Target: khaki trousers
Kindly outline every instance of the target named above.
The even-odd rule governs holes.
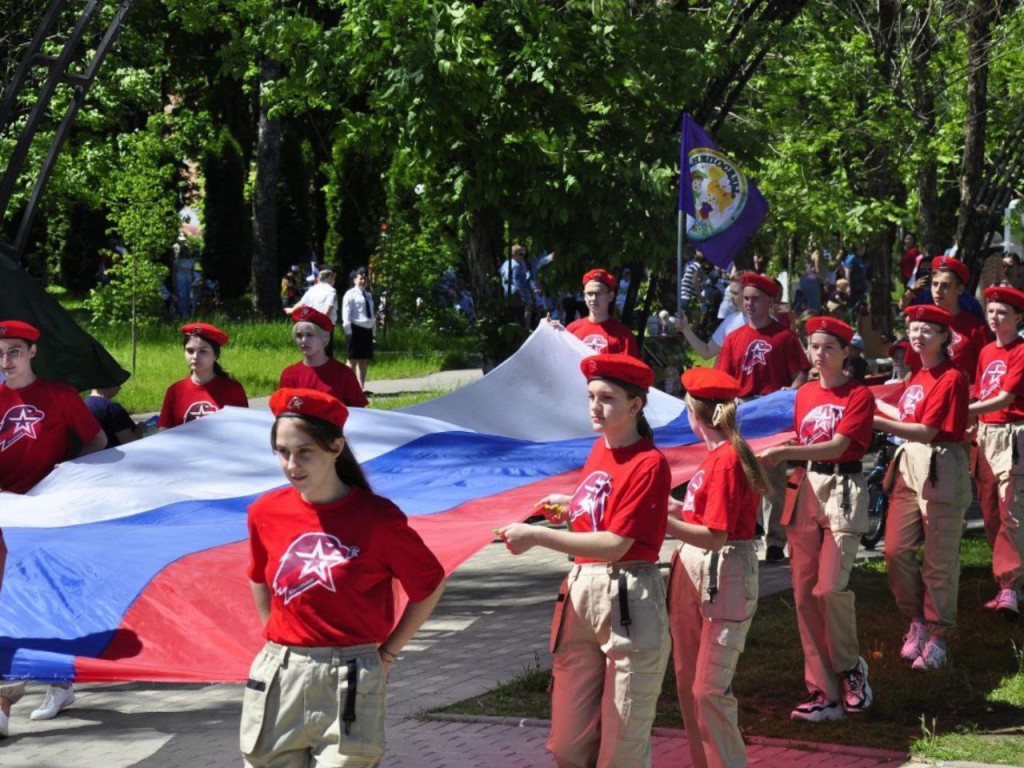
[[[887,478],[887,488],[891,486],[884,551],[889,583],[899,609],[913,620],[924,620],[931,636],[943,638],[955,628],[960,567],[959,551],[965,513],[971,498],[970,482],[966,453],[962,445],[953,443],[927,444],[907,442],[896,451]],[[918,551],[923,545],[923,557],[918,561]]]
[[[22,680],[8,683],[0,684],[0,698],[6,698],[13,704],[18,702],[24,695],[26,691],[27,681]]]
[[[992,549],[993,576],[1001,589],[1013,589],[1024,585],[1024,484],[1024,456],[1020,455],[1021,443],[1024,432],[1024,422],[1014,424],[992,425],[982,423],[978,424],[978,449],[975,475],[987,539]],[[1014,460],[1014,444],[1018,444],[1018,458]]]
[[[647,768],[651,766],[651,729],[670,651],[664,581],[655,563],[604,563],[576,565],[562,583],[552,625],[553,678],[552,723],[548,746],[559,768]],[[624,584],[629,623],[624,625],[620,589]]]
[[[716,554],[687,544],[681,544],[673,557],[669,581],[669,612],[678,695],[694,768],[741,768],[747,764],[746,748],[738,727],[738,708],[731,686],[739,658],[757,605],[758,591],[758,563],[753,541],[729,543]],[[717,592],[712,591],[717,579]]]
[[[849,578],[860,544],[860,537],[867,528],[868,494],[863,474],[847,475],[831,475],[808,472],[800,486],[791,522],[787,529],[796,612],[804,658],[804,678],[809,692],[820,691],[831,701],[839,700],[840,690],[839,674],[855,666],[860,655],[856,623],[855,594],[848,589]]]
[[[760,515],[765,533],[765,546],[785,547],[787,543],[786,529],[781,522],[784,508],[787,483],[787,467],[786,462],[781,462],[773,467],[763,467],[769,483],[769,494],[762,499]]]
[[[305,648],[268,642],[253,661],[244,693],[240,732],[240,746],[245,765],[254,768],[307,768],[312,765],[322,768],[370,768],[379,765],[384,751],[385,700],[386,694],[383,671],[376,645],[362,645],[343,648]]]

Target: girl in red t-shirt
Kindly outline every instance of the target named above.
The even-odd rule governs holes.
[[[219,361],[221,347],[228,343],[228,335],[216,327],[206,323],[191,323],[182,326],[184,356],[190,371],[189,376],[168,387],[157,423],[160,429],[171,428],[216,412],[225,406],[248,407],[248,400],[242,384],[230,377],[221,367]]]
[[[561,586],[552,627],[553,676],[552,723],[548,747],[559,765],[651,766],[651,729],[670,650],[664,583],[657,564],[666,528],[667,502],[671,481],[667,459],[654,447],[651,429],[642,413],[654,373],[641,361],[623,353],[585,357],[580,366],[587,379],[592,427],[599,435],[581,474],[582,481],[572,496],[556,494],[545,497],[536,505],[553,521],[569,523],[570,531],[515,523],[498,531],[513,555],[541,546],[575,556],[575,565]]]
[[[986,609],[995,610],[1012,620],[1019,617],[1019,592],[1024,586],[1024,498],[1018,489],[1024,474],[1024,459],[1021,455],[1021,442],[1024,435],[1024,341],[1017,335],[1024,316],[1024,292],[1011,287],[993,286],[984,290],[989,328],[996,334],[996,340],[984,347],[980,353],[975,381],[975,393],[978,401],[969,406],[970,416],[978,418],[976,477],[979,499],[987,538],[992,550],[993,574],[999,588],[998,594],[984,605]]]
[[[317,764],[377,766],[383,754],[386,684],[389,670],[403,648],[434,609],[443,591],[444,570],[394,503],[373,494],[341,431],[349,411],[329,394],[307,389],[280,389],[270,397],[270,407],[276,418],[270,437],[289,486],[263,495],[249,507],[250,562],[248,573],[266,644],[250,668],[243,704],[239,743],[246,765]],[[394,582],[400,584],[410,601],[395,623]]]
[[[939,306],[917,305],[906,308],[910,348],[920,356],[922,366],[903,387],[897,408],[876,398],[875,428],[908,440],[895,451],[886,479],[890,499],[884,551],[890,587],[900,610],[912,619],[900,655],[918,671],[942,667],[947,661],[946,638],[955,627],[960,564],[959,553],[964,517],[971,498],[970,478],[964,441],[968,415],[968,384],[966,375],[952,364],[948,351],[952,338],[952,316]],[[923,564],[918,562],[918,551],[923,543]]]
[[[756,523],[762,496],[768,492],[768,481],[749,447],[740,437],[736,421],[736,399],[741,387],[733,376],[715,369],[693,368],[682,375],[690,425],[696,436],[703,439],[709,452],[688,485],[683,502],[670,501],[668,532],[681,542],[673,556],[669,579],[669,613],[678,696],[694,766],[746,766],[746,749],[738,727],[736,700],[732,693],[732,681],[758,601],[758,562],[754,542]]]
[[[797,468],[791,475],[783,521],[787,526],[796,612],[804,656],[804,679],[810,697],[792,710],[791,718],[813,722],[841,719],[845,713],[863,713],[873,704],[873,694],[867,679],[868,668],[858,644],[854,593],[848,588],[849,577],[868,522],[868,493],[860,462],[872,438],[874,401],[869,389],[843,372],[855,331],[846,322],[830,317],[813,317],[806,322],[810,361],[821,377],[802,386],[796,394],[794,421],[797,443],[766,449],[759,458],[770,467],[787,461],[808,461],[810,466]]]

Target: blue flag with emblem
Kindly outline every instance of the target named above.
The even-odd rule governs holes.
[[[720,152],[715,142],[688,114],[684,113],[682,125],[680,169],[679,210],[686,214],[686,238],[696,249],[700,250],[708,261],[723,268],[727,266],[761,224],[768,211],[768,203],[735,162]]]

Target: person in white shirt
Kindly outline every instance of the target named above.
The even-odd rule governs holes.
[[[291,317],[295,311],[305,307],[309,307],[329,317],[332,323],[337,324],[338,316],[338,296],[335,287],[336,276],[334,271],[328,268],[324,268],[319,271],[316,283],[306,290],[300,301],[293,306],[284,308],[284,313]],[[325,352],[328,357],[334,358],[334,340],[332,334],[325,348]]]
[[[373,359],[373,330],[375,326],[375,319],[373,311],[373,296],[366,290],[367,280],[367,269],[361,266],[352,273],[352,286],[344,295],[342,301],[342,325],[346,338],[347,364],[354,372],[361,388],[365,389],[366,372],[369,361]]]

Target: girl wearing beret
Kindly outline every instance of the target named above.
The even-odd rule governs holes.
[[[668,532],[681,542],[673,556],[669,578],[669,612],[677,690],[693,764],[697,768],[725,766],[739,768],[747,764],[746,749],[738,727],[736,700],[732,693],[732,681],[758,601],[758,562],[754,542],[758,510],[769,483],[748,445],[740,437],[736,421],[736,399],[741,387],[736,379],[723,371],[695,367],[681,376],[690,427],[705,443],[709,452],[689,482],[683,502],[672,500],[669,505]]]
[[[984,291],[989,328],[996,334],[996,340],[983,348],[979,356],[975,386],[977,401],[969,406],[970,415],[979,421],[977,434],[978,450],[975,474],[986,535],[992,550],[993,573],[1000,591],[984,606],[1014,620],[1019,616],[1019,593],[1024,583],[1024,498],[1019,487],[1024,475],[1024,458],[1021,454],[1024,422],[1024,343],[1017,334],[1024,312],[1024,293],[1011,287],[990,287]]]
[[[552,626],[553,677],[552,724],[548,746],[560,768],[628,766],[651,766],[651,726],[670,650],[664,584],[657,565],[665,533],[670,477],[667,461],[654,446],[652,431],[643,413],[654,374],[646,364],[624,353],[585,357],[580,366],[588,382],[591,422],[598,437],[582,470],[580,483],[573,495],[549,495],[536,505],[554,522],[568,521],[569,531],[521,524],[509,525],[499,532],[513,555],[540,546],[575,556],[575,564],[561,586]]]
[[[950,361],[953,316],[937,305],[917,305],[906,308],[909,342],[923,364],[903,387],[897,408],[876,398],[875,428],[905,439],[894,455],[885,481],[890,500],[884,550],[889,582],[899,609],[912,619],[900,653],[917,670],[931,670],[945,665],[947,658],[946,638],[955,627],[960,564],[959,551],[964,516],[971,498],[970,478],[964,442],[968,416],[968,384],[966,375]],[[923,563],[918,562],[918,551],[923,543]]]
[[[403,648],[434,609],[443,591],[444,569],[394,503],[373,493],[342,432],[348,409],[331,395],[307,389],[280,389],[271,396],[270,407],[275,417],[270,439],[289,485],[263,495],[249,507],[250,583],[267,643],[252,664],[244,694],[239,743],[246,766],[310,765],[367,768],[380,764],[384,749],[385,698],[388,673]],[[394,583],[402,586],[410,601],[396,622]]]
[[[854,593],[848,589],[849,577],[867,525],[868,492],[860,463],[872,440],[874,401],[869,389],[843,372],[854,332],[845,322],[829,317],[815,317],[807,321],[809,358],[821,377],[802,386],[796,394],[794,421],[797,444],[769,448],[759,456],[769,467],[789,461],[807,461],[810,466],[797,468],[789,479],[790,493],[782,521],[787,527],[796,611],[804,657],[804,679],[810,698],[793,709],[791,718],[815,722],[839,719],[845,715],[866,712],[874,700],[867,678],[868,667],[859,650]]]
[[[220,349],[230,341],[228,335],[214,326],[204,323],[190,323],[181,327],[185,360],[190,370],[189,376],[168,387],[157,424],[160,429],[167,429],[211,414],[226,406],[248,407],[248,400],[242,385],[227,374],[219,364]]]

